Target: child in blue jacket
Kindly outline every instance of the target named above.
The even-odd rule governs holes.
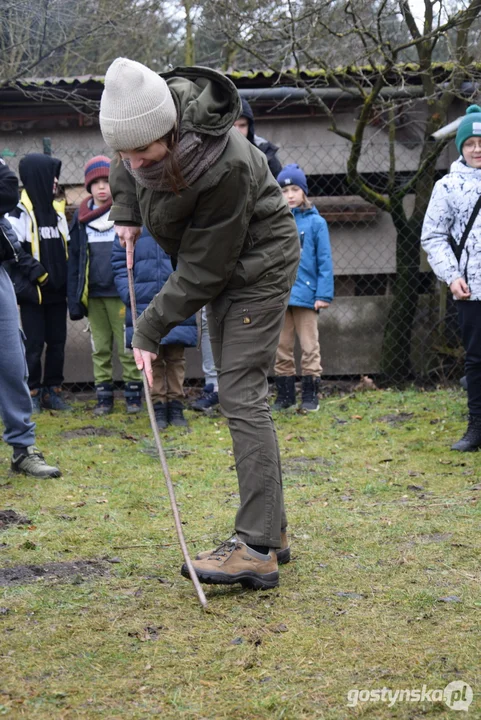
[[[197,347],[197,328],[196,319],[194,315],[174,328],[161,340],[156,359],[152,362],[153,384],[150,390],[158,428],[165,429],[168,425],[186,426],[187,422],[183,414],[183,386],[185,374],[185,347]],[[155,295],[159,293],[173,269],[170,258],[144,227],[142,233],[135,245],[134,258],[134,282],[138,316],[145,310]],[[126,319],[125,343],[127,347],[131,347],[133,332],[133,324],[131,311],[126,262],[126,250],[120,244],[117,236],[113,245],[111,258],[115,284],[119,295],[126,306]]]
[[[276,355],[275,368],[277,396],[273,409],[279,410],[287,408],[295,404],[295,381],[296,371],[294,355],[295,338],[297,333],[301,349],[302,395],[301,411],[317,411],[319,382],[322,370],[320,353],[317,312],[328,307],[333,298],[334,290],[333,270],[328,228],[326,222],[308,200],[307,195],[308,190],[306,176],[297,164],[289,164],[277,175],[277,180],[282,187],[284,196],[293,213],[298,229],[301,248],[301,256],[295,283],[292,289]]]

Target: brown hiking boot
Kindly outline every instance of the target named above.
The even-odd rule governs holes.
[[[290,562],[291,557],[289,544],[286,529],[281,532],[281,548],[276,548],[276,552],[278,565],[286,564]],[[202,560],[208,557],[216,552],[216,548],[212,550],[200,552],[195,556],[195,560]],[[234,537],[225,542],[231,543],[236,539]],[[224,545],[226,543],[221,541],[220,546]]]
[[[233,539],[224,543],[211,553],[207,558],[192,561],[194,568],[200,582],[211,584],[229,584],[239,583],[244,587],[256,590],[275,588],[279,583],[278,563],[275,552],[272,548],[266,556],[254,550],[236,538]],[[185,578],[190,578],[187,566],[183,564],[181,573]]]

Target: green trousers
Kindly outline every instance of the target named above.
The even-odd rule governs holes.
[[[236,535],[245,543],[276,548],[280,547],[280,532],[286,528],[287,520],[284,508],[280,454],[274,425],[268,401],[268,370],[274,359],[281,329],[283,325],[288,295],[261,301],[245,301],[232,303],[223,318],[217,323],[211,308],[207,309],[210,337],[219,383],[219,401],[222,413],[227,418],[232,439],[239,486],[240,504],[235,523]]]
[[[88,300],[88,316],[91,332],[92,354],[95,384],[111,383],[113,378],[112,362],[114,337],[116,342],[119,358],[122,366],[124,382],[138,382],[141,377],[135,363],[132,351],[126,351],[124,339],[125,306],[119,297],[93,297]]]

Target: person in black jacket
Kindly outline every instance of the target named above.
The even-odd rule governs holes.
[[[6,268],[7,264],[25,263],[22,251],[12,227],[4,215],[15,208],[18,201],[18,182],[14,173],[8,169],[4,161],[0,159],[0,336],[2,340],[2,351],[0,355],[0,413],[4,426],[3,438],[13,449],[11,468],[13,472],[22,473],[38,478],[49,478],[58,477],[62,474],[57,468],[46,463],[41,453],[35,445],[35,423],[31,420],[32,402],[26,379],[27,373],[24,347],[13,286]]]
[[[41,408],[60,410],[70,409],[61,395],[66,337],[67,256],[68,228],[62,203],[55,200],[61,168],[61,161],[46,155],[34,153],[25,156],[19,163],[19,172],[23,187],[19,202],[8,217],[26,254],[30,256],[28,267],[21,265],[13,267],[12,278],[21,312],[22,324],[26,337],[26,351],[29,374],[29,383],[34,412],[40,412]],[[44,370],[42,379],[42,355],[46,348]]]
[[[255,134],[255,128],[254,117],[252,109],[248,102],[245,98],[241,97],[242,108],[242,112],[238,119],[234,122],[234,126],[255,146],[265,154],[267,159],[269,168],[273,176],[277,177],[282,170],[282,166],[277,156],[278,147],[269,141]]]

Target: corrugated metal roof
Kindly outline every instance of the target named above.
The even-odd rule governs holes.
[[[104,76],[100,75],[81,75],[77,76],[61,77],[54,76],[43,78],[34,77],[28,78],[21,78],[14,83],[21,86],[30,86],[34,85],[38,86],[42,86],[79,85],[83,85],[89,82],[104,84]]]
[[[87,75],[69,76],[63,77],[59,76],[22,78],[13,83],[23,86],[36,85],[40,86],[83,85],[91,82],[104,85],[104,75]],[[357,66],[353,65],[346,67],[338,67],[330,70],[318,69],[311,70],[306,68],[301,69],[300,78],[306,81],[315,79],[328,78],[333,75],[339,77],[357,76],[361,75],[368,76],[373,73],[378,73],[384,67]],[[241,69],[223,73],[233,81],[256,80],[269,79],[292,76],[294,80],[298,72],[294,69],[288,69],[280,73],[271,70],[251,69]],[[411,74],[411,78],[415,83],[419,82],[419,76],[420,66],[416,63],[406,63],[395,66],[387,72],[391,78],[404,76],[404,82],[407,74]],[[450,73],[453,69],[452,63],[445,63],[439,62],[432,65],[433,69],[437,74]],[[478,75],[481,71],[481,63],[473,63],[466,69]]]

